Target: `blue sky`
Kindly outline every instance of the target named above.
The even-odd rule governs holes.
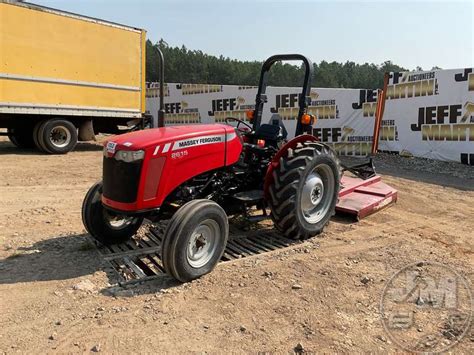
[[[155,42],[163,37],[170,45],[184,45],[191,49],[199,49],[207,53],[245,60],[263,60],[270,55],[281,52],[298,52],[306,55],[316,62],[323,60],[344,62],[348,60],[359,63],[372,62],[377,64],[390,60],[409,69],[414,69],[417,65],[427,70],[436,65],[445,68],[457,68],[474,66],[474,0],[456,1],[319,1],[213,0],[70,0],[34,0],[35,3],[81,14],[143,28],[148,31],[148,38]]]

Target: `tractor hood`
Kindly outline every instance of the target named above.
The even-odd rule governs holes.
[[[159,208],[167,196],[171,193],[180,185],[198,175],[234,164],[239,160],[243,146],[233,126],[220,124],[176,126],[144,130],[112,137],[104,143],[103,175],[103,188],[102,203],[118,211],[141,211]]]
[[[195,124],[197,125],[175,126],[158,128],[139,131],[114,136],[107,140],[104,144],[109,152],[112,153],[117,150],[145,150],[148,148],[173,142],[179,142],[183,140],[188,140],[196,137],[196,139],[202,137],[218,135],[223,135],[222,141],[226,140],[224,135],[235,133],[233,126],[218,124]]]

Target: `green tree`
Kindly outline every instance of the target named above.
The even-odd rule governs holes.
[[[146,43],[147,61],[146,77],[147,81],[157,81],[159,73],[157,47],[162,50],[165,60],[165,81],[180,83],[197,83],[245,85],[257,85],[262,62],[254,61],[241,61],[222,56],[217,57],[206,54],[199,50],[188,50],[184,45],[180,47],[172,47],[162,39],[154,45],[149,39]],[[386,61],[378,65],[371,63],[358,64],[350,61],[344,63],[334,62],[328,62],[323,60],[319,64],[315,63],[312,83],[313,87],[338,88],[362,88],[373,89],[383,87],[384,72],[395,72],[406,71],[406,69],[395,64],[390,61]],[[286,63],[276,63],[269,74],[269,85],[278,86],[297,86],[301,85],[304,75],[303,67]]]

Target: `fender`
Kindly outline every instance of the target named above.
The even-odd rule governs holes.
[[[273,181],[273,171],[279,167],[280,163],[280,158],[286,154],[289,148],[295,148],[298,143],[309,141],[316,142],[319,140],[316,137],[311,135],[305,134],[306,135],[301,135],[294,138],[289,141],[282,147],[280,149],[275,155],[269,165],[264,179],[264,193],[265,199],[269,199],[268,190],[270,185]]]

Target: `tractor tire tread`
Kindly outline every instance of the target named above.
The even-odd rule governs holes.
[[[339,182],[341,171],[340,163],[335,152],[326,145],[321,143],[313,142],[298,143],[294,149],[288,149],[288,154],[280,158],[279,163],[279,167],[273,171],[273,181],[268,188],[269,196],[268,200],[271,211],[270,215],[277,230],[287,237],[293,239],[297,239],[306,238],[320,233],[328,223],[331,216],[334,215],[336,201],[332,205],[327,217],[320,222],[311,233],[300,225],[297,220],[297,214],[296,197],[300,183],[307,166],[315,159],[325,156],[334,162],[338,176],[335,176],[335,187],[337,194],[339,191]]]

